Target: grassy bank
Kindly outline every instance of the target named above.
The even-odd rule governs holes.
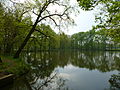
[[[12,57],[6,56],[1,56],[2,63],[0,63],[0,73],[11,73],[15,75],[15,76],[19,76],[29,71],[29,66],[26,64],[25,63],[23,60],[19,59],[13,59]]]

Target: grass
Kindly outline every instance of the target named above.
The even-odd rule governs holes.
[[[26,64],[25,63],[23,60],[19,59],[13,59],[12,57],[8,56],[1,56],[2,62],[1,64],[0,62],[0,72],[6,72],[16,74],[14,75],[19,76],[25,73],[29,70],[29,66]]]

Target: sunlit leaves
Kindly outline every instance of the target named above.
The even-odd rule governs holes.
[[[102,27],[96,27],[100,29],[98,30],[103,29],[104,29],[108,35],[109,36],[114,40],[112,41],[118,42],[119,44],[120,40],[120,32],[119,34],[120,30],[120,1],[112,0],[111,0],[107,3],[104,3],[103,7],[102,7],[100,12],[99,13],[99,14],[96,19],[100,21],[99,25],[97,25]],[[101,12],[103,13],[100,13]]]

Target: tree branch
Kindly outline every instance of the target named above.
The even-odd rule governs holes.
[[[52,19],[54,21],[56,21],[51,18],[51,17],[56,16],[57,16],[63,19],[62,16],[66,15],[68,17],[66,13],[68,10],[69,9],[72,7],[68,7],[62,14],[55,14],[57,13],[53,14],[50,14],[41,18],[38,22],[40,22],[45,19],[48,18]]]
[[[36,29],[34,30],[40,33],[46,37],[51,37],[45,34],[39,30]]]
[[[39,15],[36,13],[35,12],[33,8],[33,12],[32,10],[33,14],[35,14],[37,16]]]

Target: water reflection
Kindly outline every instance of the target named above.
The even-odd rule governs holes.
[[[43,78],[45,79],[37,78],[32,82],[30,84],[33,90],[65,90],[68,88],[63,85],[65,85],[65,81],[67,81],[63,79],[56,74],[58,73],[55,73],[51,75],[48,77]]]
[[[64,86],[66,80],[59,76],[57,71],[54,71],[54,70],[57,65],[57,63],[55,62],[53,62],[53,58],[51,56],[49,52],[44,52],[40,53],[29,53],[28,52],[27,57],[26,59],[27,63],[31,65],[31,70],[27,76],[26,77],[30,85],[33,90],[67,90],[67,88],[68,87]]]
[[[37,65],[37,67],[41,65],[41,67],[45,67],[47,70],[47,67],[52,69],[52,72],[54,68],[58,66],[63,67],[69,64],[71,64],[78,67],[82,68],[86,68],[90,70],[92,70],[96,69],[102,72],[105,72],[113,70],[120,70],[120,53],[118,52],[53,52],[47,53],[49,52],[42,52],[44,53],[40,53],[34,54],[35,53],[30,53],[29,58],[27,54],[26,57],[27,55],[27,60],[29,64],[31,64],[36,67]]]
[[[119,74],[115,74],[111,75],[111,77],[109,81],[109,82],[111,86],[110,85],[110,90],[120,90],[120,72]]]
[[[120,88],[118,81],[120,82],[120,78],[112,74],[117,74],[120,69],[120,52],[89,52],[69,51],[59,51],[60,52],[56,51],[52,52],[48,52],[28,53],[22,55],[23,59],[25,59],[27,64],[31,65],[31,69],[29,73],[23,77],[23,79],[18,80],[19,83],[13,86],[11,90],[119,90]],[[13,89],[16,87],[23,88],[21,89]],[[22,85],[23,83],[21,82],[24,82],[24,85]]]

